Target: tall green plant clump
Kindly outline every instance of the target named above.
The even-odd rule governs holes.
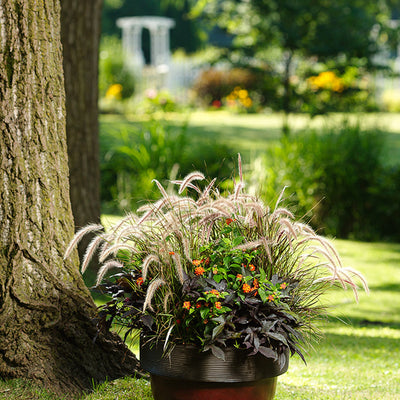
[[[362,131],[359,125],[344,124],[340,129],[327,129],[321,132],[307,132],[288,138],[283,138],[279,144],[269,150],[263,158],[254,163],[253,180],[258,183],[263,181],[262,197],[269,198],[274,196],[277,188],[283,185],[289,186],[292,194],[289,200],[299,215],[303,213],[315,228],[327,234],[345,238],[354,238],[364,240],[400,239],[400,222],[394,217],[400,213],[400,166],[385,166],[384,153],[385,145],[383,133],[375,130]]]
[[[137,126],[130,125],[117,127],[117,129],[101,129],[100,138],[101,162],[101,197],[103,209],[107,212],[123,212],[127,210],[135,210],[140,206],[139,201],[145,200],[155,200],[158,196],[158,192],[154,188],[153,181],[156,177],[162,181],[173,180],[177,174],[186,174],[195,169],[205,169],[216,177],[225,176],[232,167],[231,150],[225,145],[203,142],[196,142],[187,135],[187,122],[180,125],[172,125],[163,120],[151,120]]]
[[[126,65],[122,48],[121,40],[113,36],[107,36],[102,39],[100,46],[99,63],[99,91],[100,97],[114,98],[118,100],[128,98],[134,93],[135,85],[133,72],[126,67]]]

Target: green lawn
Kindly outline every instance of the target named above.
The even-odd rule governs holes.
[[[325,299],[332,306],[331,313],[332,317],[320,326],[326,337],[309,352],[306,367],[298,357],[291,358],[289,371],[279,378],[276,400],[303,400],[383,399],[388,400],[400,398],[400,244],[374,243],[365,243],[352,241],[336,240],[335,244],[342,256],[345,264],[361,270],[368,279],[371,291],[370,295],[361,294],[359,304],[352,301],[350,292],[335,290]],[[152,399],[148,381],[125,378],[112,382],[106,383],[96,388],[94,393],[85,396],[80,400],[147,400]],[[29,399],[48,400],[57,398],[39,388],[35,388],[21,381],[0,382],[0,400]],[[103,222],[110,221],[113,217],[105,216]]]
[[[200,140],[204,143],[218,143],[227,144],[233,151],[233,159],[237,152],[241,152],[246,163],[264,150],[268,144],[275,142],[281,137],[282,115],[278,113],[264,114],[233,114],[227,111],[193,111],[185,114],[181,113],[169,113],[162,116],[173,126],[184,121],[189,121],[188,133],[195,141]],[[310,119],[306,114],[292,114],[289,119],[289,124],[293,133],[309,128],[319,128],[336,126],[345,119],[354,122],[358,122],[364,129],[371,129],[378,128],[387,138],[387,146],[384,158],[390,163],[398,163],[400,159],[400,113],[370,113],[368,114],[329,114],[329,116],[320,116]],[[140,117],[134,117],[128,118],[115,115],[102,115],[100,119],[100,129],[103,134],[109,131],[119,131],[134,126],[138,126],[144,119]]]

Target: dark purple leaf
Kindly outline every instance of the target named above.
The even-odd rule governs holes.
[[[275,360],[277,359],[277,353],[272,349],[268,347],[263,346],[259,346],[258,351],[259,352],[264,356],[268,358],[271,358]]]

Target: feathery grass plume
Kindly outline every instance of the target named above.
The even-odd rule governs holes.
[[[119,250],[123,250],[123,249],[132,251],[133,252],[137,251],[136,247],[129,245],[125,243],[117,243],[109,247],[104,251],[100,253],[99,260],[100,262],[104,262],[106,258],[113,254],[114,256]]]
[[[161,184],[157,179],[153,179],[152,182],[155,182],[161,193],[166,200],[169,196],[162,185]]]
[[[274,211],[275,210],[277,209],[279,204],[281,203],[284,193],[287,188],[287,186],[284,186],[284,187],[280,193],[280,194],[276,203]]]
[[[238,163],[239,177],[241,184],[243,181],[242,164],[241,157],[240,153],[239,152],[238,155]]]
[[[101,267],[97,275],[96,286],[98,286],[101,282],[108,271],[113,268],[117,268],[122,269],[124,266],[122,264],[115,260],[110,260]]]
[[[224,207],[228,208],[231,212],[234,212],[237,208],[237,204],[236,206],[235,202],[230,199],[226,198],[221,198],[214,200],[212,203],[213,207]]]
[[[247,203],[244,203],[243,206],[246,210],[255,212],[258,218],[262,218],[266,215],[267,209],[266,211],[260,203],[261,202],[251,202]]]
[[[159,257],[154,254],[150,254],[145,257],[141,266],[142,271],[142,275],[143,281],[146,281],[148,270],[150,266],[151,262],[152,263],[160,264],[160,260]]]
[[[262,243],[267,255],[268,259],[268,260],[272,265],[273,261],[270,246],[271,243],[272,245],[272,242],[268,240],[264,237],[262,237],[261,240]]]
[[[227,210],[222,207],[218,205],[213,204],[208,207],[208,208],[211,212],[215,212],[221,214],[219,215],[227,218],[231,217],[231,215]]]
[[[333,255],[335,257],[336,261],[340,267],[342,267],[342,263],[339,255],[337,251],[334,247],[330,242],[329,240],[319,235],[313,234],[315,235],[308,235],[308,236],[311,240],[312,241],[316,241],[322,245],[328,253]]]
[[[197,201],[197,204],[201,204],[208,199],[210,192],[216,181],[216,178],[214,178],[207,186],[203,191],[201,194],[201,195]]]
[[[204,180],[205,178],[205,176],[201,173],[197,171],[196,171],[187,175],[183,180],[180,186],[178,193],[181,194],[190,183],[194,180]],[[198,189],[195,185],[195,190],[201,193],[200,189]]]
[[[245,243],[237,246],[232,249],[236,250],[251,250],[256,248],[262,245],[262,240],[255,240],[257,241],[247,242]]]
[[[185,186],[192,189],[193,189],[199,193],[200,193],[200,189],[196,186],[190,183],[189,183]],[[172,180],[174,181],[170,181],[170,183],[178,185],[182,185],[183,183],[183,181],[181,180]]]
[[[110,233],[114,233],[118,231],[121,227],[129,222],[130,222],[129,226],[130,226],[136,222],[138,218],[134,213],[130,212],[116,224],[109,229]]]
[[[342,270],[344,270],[347,272],[351,273],[351,274],[359,279],[366,293],[369,294],[369,289],[367,281],[363,274],[356,270],[350,267],[343,267]]]
[[[73,250],[78,244],[83,237],[87,234],[92,232],[96,232],[104,229],[103,225],[97,224],[90,224],[85,227],[84,227],[77,231],[65,252],[64,259],[64,260],[69,257]]]
[[[163,305],[164,312],[168,313],[168,303],[169,299],[173,297],[173,295],[171,291],[168,291],[164,298]]]
[[[127,226],[122,229],[119,230],[118,234],[115,235],[115,242],[117,243],[121,241],[125,241],[129,240],[133,237],[139,237],[137,238],[143,237],[143,230],[140,229],[136,226]]]
[[[167,283],[161,278],[157,278],[151,282],[148,288],[143,306],[143,311],[145,311],[148,307],[151,311],[155,311],[154,310],[151,305],[151,302],[153,298],[155,292],[161,285],[165,285]]]
[[[287,209],[285,208],[279,207],[275,209],[271,215],[272,219],[276,219],[282,215],[284,215],[288,217],[293,220],[295,218],[293,214]],[[295,226],[304,227],[306,227],[306,224],[294,223]],[[312,233],[314,233],[311,228]]]
[[[94,238],[93,238],[86,249],[81,266],[81,273],[83,274],[86,270],[89,264],[92,259],[94,254],[98,248],[100,244],[105,240],[102,236],[98,236]]]
[[[185,279],[185,274],[183,270],[180,258],[178,254],[174,253],[172,256],[180,283],[183,284]]]
[[[236,201],[239,197],[240,192],[241,192],[244,187],[244,184],[242,182],[238,182],[240,183],[235,184],[234,191],[234,198]]]
[[[331,265],[333,265],[336,269],[336,270],[340,269],[340,266],[335,261],[332,257],[332,254],[325,249],[318,246],[309,246],[309,249],[312,250],[314,249],[316,253],[318,253],[327,259]]]
[[[293,239],[297,239],[297,234],[292,223],[289,219],[285,218],[280,218],[279,221],[280,225],[285,227],[288,233],[290,233]]]

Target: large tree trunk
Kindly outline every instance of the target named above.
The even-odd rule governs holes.
[[[66,121],[68,154],[70,175],[70,196],[76,230],[90,223],[96,223],[100,221],[100,176],[99,153],[98,104],[98,53],[99,47],[102,0],[61,0],[61,36],[63,47],[63,58],[66,98]],[[91,238],[87,236],[79,245],[78,249],[81,258]]]
[[[101,335],[93,344],[96,328],[92,322],[95,312],[95,307],[79,273],[77,255],[71,260],[63,261],[63,254],[74,229],[69,197],[62,59],[60,36],[60,10],[58,1],[30,0],[0,0],[0,213],[0,378],[24,377],[37,380],[58,391],[76,392],[92,388],[92,380],[101,381],[107,377],[111,379],[134,372],[138,362],[114,334]]]

